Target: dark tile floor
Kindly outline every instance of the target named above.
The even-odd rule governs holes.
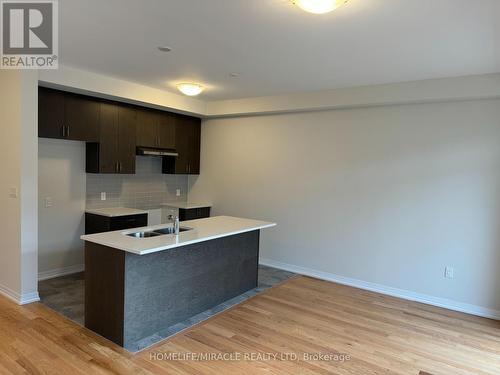
[[[39,294],[42,303],[79,324],[83,326],[84,324],[84,273],[82,272],[65,276],[42,281],[39,282]]]
[[[127,348],[129,351],[136,352],[144,349],[181,331],[186,329],[258,294],[267,289],[296,275],[293,273],[260,265],[259,272],[258,287],[212,308],[175,325],[166,328],[136,343],[131,347]],[[39,292],[42,303],[79,324],[84,325],[84,273],[75,274],[47,280],[39,282]]]

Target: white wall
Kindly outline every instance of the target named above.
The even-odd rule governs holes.
[[[204,122],[202,129],[201,177],[190,178],[189,200],[208,200],[214,203],[214,214],[226,214],[275,221],[279,226],[263,232],[261,243],[261,257],[276,264],[329,278],[401,293],[423,300],[485,315],[500,315],[500,99],[462,102],[392,106],[282,115],[215,119]],[[445,265],[455,266],[455,278],[451,280],[443,277]]]
[[[1,153],[0,162],[2,177],[0,181],[1,192],[0,197],[0,238],[2,238],[2,245],[0,251],[0,287],[3,292],[13,296],[20,293],[21,288],[20,271],[20,219],[20,200],[10,196],[10,189],[20,187],[21,172],[20,165],[20,135],[21,108],[19,103],[21,92],[17,72],[11,71],[0,71],[0,102],[2,106],[0,113],[0,121],[3,135],[0,139],[0,149]]]
[[[21,303],[27,303],[38,300],[38,282],[37,278],[38,260],[38,238],[37,234],[38,226],[37,210],[38,186],[38,165],[37,161],[38,143],[38,71],[31,71],[21,72],[21,112],[22,116],[20,128],[21,138],[21,176],[20,192],[21,204]]]
[[[208,117],[224,117],[320,110],[326,110],[366,106],[423,103],[437,101],[447,101],[500,98],[500,73],[467,76],[357,87],[300,93],[290,95],[272,96],[213,101],[204,101],[203,96],[195,98],[154,88],[104,75],[67,66],[60,65],[58,70],[40,70],[39,79],[42,85],[107,98],[115,99],[130,103],[171,111]]]
[[[120,100],[124,102],[141,105],[164,110],[171,110],[175,112],[190,114],[200,114],[206,112],[206,106],[205,102],[195,98],[154,88],[104,75],[71,67],[60,65],[58,69],[50,70],[40,70],[39,79],[42,86],[60,88],[66,90],[106,98]]]
[[[2,70],[0,74],[0,121],[2,132],[0,139],[0,168],[2,175],[0,182],[0,236],[2,243],[0,250],[0,292],[20,303],[26,303],[38,299],[37,286],[37,220],[36,216],[37,198],[37,165],[36,161],[37,145],[37,73],[32,71],[8,71]]]
[[[420,103],[438,102],[479,99],[500,99],[500,73],[437,79],[431,79],[418,81],[335,89],[331,90],[300,93],[290,95],[272,96],[207,102],[206,117],[229,117],[239,115],[271,114],[304,111],[341,109],[368,106],[415,104]]]
[[[84,232],[84,216],[86,197],[85,150],[85,143],[81,142],[40,138],[38,153],[38,222],[39,227],[38,250],[39,274],[41,279],[83,269],[83,243],[79,238]],[[51,198],[53,207],[45,207],[45,198]]]

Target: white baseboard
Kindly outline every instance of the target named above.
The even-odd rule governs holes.
[[[84,271],[84,266],[85,265],[81,264],[79,265],[75,265],[47,271],[39,272],[38,276],[38,280],[41,281],[67,275]]]
[[[34,292],[30,293],[20,294],[3,285],[0,285],[0,294],[1,294],[18,304],[21,305],[39,301],[40,300],[38,292]]]
[[[22,295],[21,295],[20,299],[18,303],[21,305],[27,304],[40,301],[39,293],[37,292],[33,292],[31,293],[26,293]]]
[[[422,303],[482,317],[500,320],[500,311],[466,303],[454,301],[449,299],[432,296],[402,289],[400,289],[379,284],[342,276],[326,272],[303,267],[277,261],[265,258],[260,258],[259,263],[263,265],[280,269],[332,282],[379,293],[403,299]]]

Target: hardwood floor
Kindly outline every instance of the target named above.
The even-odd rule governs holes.
[[[241,374],[358,374],[362,375],[377,374],[500,374],[500,322],[476,317],[305,277],[298,277],[253,298],[189,330],[138,354],[133,355],[38,303],[20,307],[0,296],[0,374],[18,373],[51,374]],[[239,356],[254,356],[243,360],[184,360],[191,353],[203,356],[210,355],[235,359]],[[305,353],[330,355],[330,357],[304,359]]]

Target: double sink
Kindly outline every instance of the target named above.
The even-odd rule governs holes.
[[[131,237],[138,238],[149,238],[164,235],[168,235],[175,234],[175,229],[172,227],[165,227],[167,228],[163,228],[147,231],[143,231],[131,233],[127,233],[126,235]],[[184,227],[180,227],[179,229],[179,233],[187,231],[192,230],[192,228]]]

